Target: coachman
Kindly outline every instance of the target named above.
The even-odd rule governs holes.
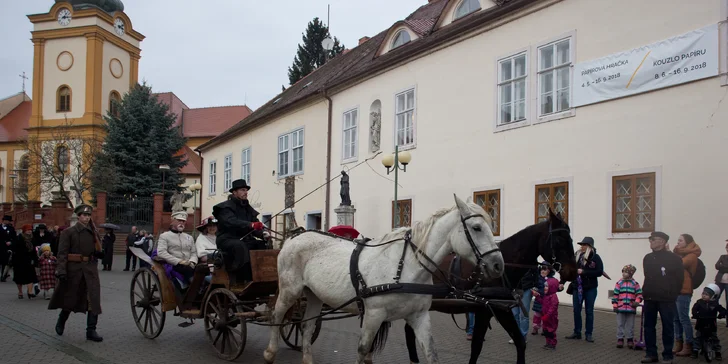
[[[61,309],[55,329],[57,335],[63,335],[65,324],[72,312],[87,314],[87,322],[86,339],[97,342],[103,341],[102,337],[97,334],[96,329],[99,314],[101,314],[100,295],[100,281],[98,271],[98,260],[104,257],[91,217],[92,207],[84,204],[76,207],[75,212],[78,217],[78,223],[62,232],[60,236],[56,273],[57,284],[48,308],[52,310]]]

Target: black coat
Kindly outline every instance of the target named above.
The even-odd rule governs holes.
[[[660,250],[646,255],[643,260],[644,280],[642,287],[644,300],[663,302],[675,302],[681,291],[684,279],[684,272],[683,263],[681,257],[667,250]]]
[[[12,245],[18,238],[17,234],[15,230],[12,225],[8,225],[4,228],[0,225],[0,265],[4,265],[8,263],[9,255],[8,251],[12,250]],[[10,241],[10,245],[5,244]]]
[[[241,244],[236,244],[244,237],[243,242],[250,243],[254,243],[254,237],[262,238],[263,231],[255,231],[252,227],[252,222],[259,222],[257,216],[260,214],[249,204],[248,200],[241,200],[234,198],[229,198],[228,200],[218,204],[213,207],[213,215],[218,221],[217,225],[216,242],[219,248],[233,255],[235,260],[230,268],[235,269],[249,263],[250,259],[248,249]]]
[[[111,233],[112,234],[105,234],[102,240],[102,249],[105,253],[101,263],[104,265],[112,265],[113,261],[114,248],[114,244],[116,239],[115,234]]]
[[[38,283],[38,280],[36,272],[36,267],[38,267],[38,256],[36,251],[33,247],[29,248],[25,237],[21,236],[15,240],[12,246],[13,255],[12,258],[13,269],[14,273],[13,280],[16,284],[25,284]]]
[[[32,240],[33,246],[37,247],[42,245],[46,243],[50,244],[53,240],[54,236],[51,234],[47,232],[46,231],[42,237],[38,231],[37,231],[33,233],[33,238]]]
[[[715,267],[718,271],[715,277],[714,283],[721,285],[721,282],[723,274],[728,273],[728,255],[721,255],[715,265]]]
[[[715,300],[706,301],[700,298],[692,307],[692,316],[696,321],[695,330],[699,331],[703,330],[707,332],[715,332],[717,329],[717,325],[716,318],[724,318],[726,315],[726,309],[724,308]]]
[[[582,269],[581,280],[582,290],[586,290],[598,287],[598,278],[603,275],[603,263],[600,257],[596,252],[592,252],[591,256],[584,260],[583,264],[580,265],[577,257],[577,268]],[[575,279],[571,284],[569,289],[567,292],[571,293],[576,292],[577,282]]]

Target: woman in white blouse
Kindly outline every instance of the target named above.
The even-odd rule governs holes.
[[[207,218],[202,220],[202,224],[197,227],[197,230],[201,232],[196,241],[196,247],[198,258],[201,263],[206,263],[208,254],[212,254],[217,247],[216,243],[217,221],[213,216]]]

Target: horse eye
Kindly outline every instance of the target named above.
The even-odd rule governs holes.
[[[476,231],[480,232],[482,229],[480,225],[475,225],[473,228],[474,231]]]

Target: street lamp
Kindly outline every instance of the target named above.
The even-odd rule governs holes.
[[[407,151],[399,152],[397,144],[394,154],[383,157],[382,163],[387,170],[387,175],[394,170],[394,183],[395,187],[394,194],[394,205],[393,224],[394,228],[399,226],[396,223],[396,219],[399,215],[399,210],[397,193],[398,189],[398,172],[401,168],[402,172],[406,172],[406,167],[411,161],[411,154]]]
[[[162,191],[163,197],[163,201],[162,205],[164,206],[165,194],[165,172],[171,168],[168,165],[164,164],[163,165],[159,165],[158,169],[162,171],[163,181]]]
[[[194,208],[193,213],[194,223],[193,225],[198,223],[197,216],[197,195],[198,191],[200,191],[202,187],[200,183],[199,183],[195,179],[195,183],[189,186],[188,189],[193,193],[194,199]],[[196,228],[193,232],[194,237],[196,240],[197,230]]]

